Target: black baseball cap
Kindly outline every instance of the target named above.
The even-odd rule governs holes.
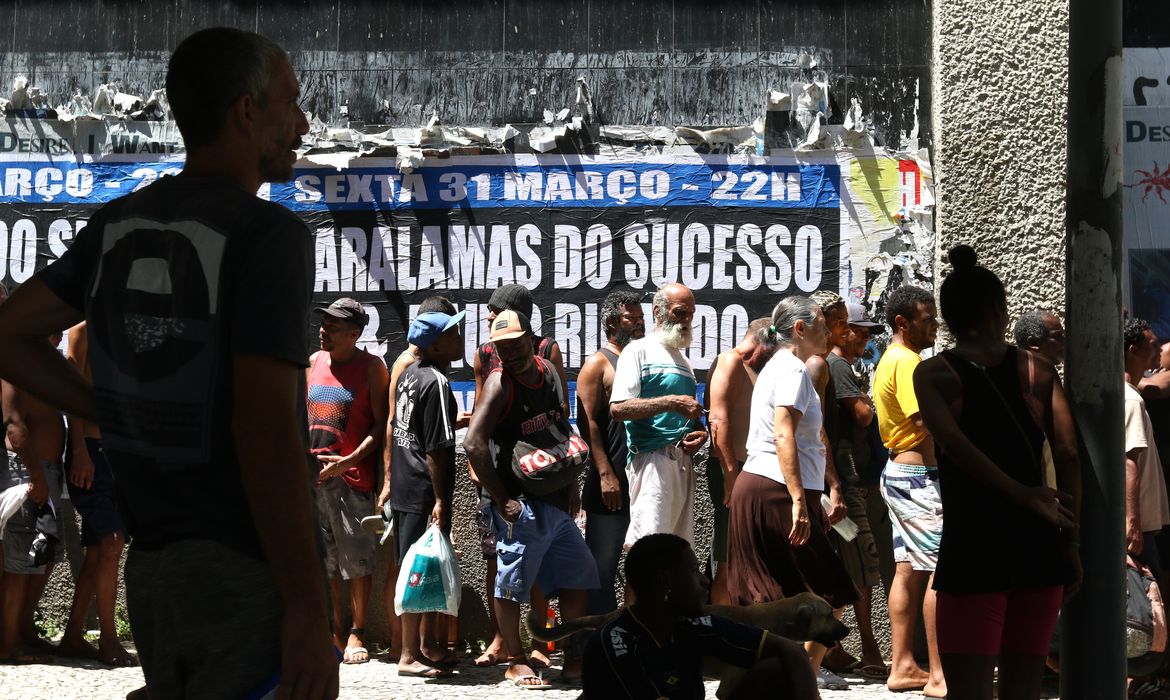
[[[364,328],[368,322],[369,318],[362,304],[351,298],[339,298],[327,307],[319,307],[314,309],[315,312],[325,314],[335,318],[346,320],[359,325]]]

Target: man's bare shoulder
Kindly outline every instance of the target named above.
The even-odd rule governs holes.
[[[402,352],[397,356],[392,364],[391,372],[396,375],[400,373],[410,366],[418,361],[417,357],[409,349]]]
[[[739,352],[732,348],[718,355],[716,362],[715,375],[722,375],[728,379],[745,378],[748,376],[747,367],[744,359]]]
[[[582,365],[582,370],[589,368],[603,368],[611,365],[609,358],[600,349],[587,358]]]

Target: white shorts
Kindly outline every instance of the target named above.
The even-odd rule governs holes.
[[[680,448],[670,445],[652,451],[635,453],[627,468],[630,498],[630,524],[625,537],[624,545],[627,549],[643,536],[656,533],[673,533],[694,544],[693,530],[695,477],[692,458]]]

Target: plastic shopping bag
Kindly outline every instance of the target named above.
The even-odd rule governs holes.
[[[3,534],[4,528],[11,516],[20,510],[27,498],[28,488],[28,484],[18,484],[0,493],[0,535]]]
[[[395,610],[397,614],[410,613],[440,612],[453,616],[458,616],[461,594],[458,565],[454,550],[448,538],[436,525],[432,525],[409,549],[400,569],[396,587]]]

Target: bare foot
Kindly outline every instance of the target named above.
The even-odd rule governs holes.
[[[529,663],[532,667],[542,669],[549,668],[551,664],[547,655],[537,649],[533,649],[529,657]]]
[[[825,668],[835,673],[843,673],[851,671],[861,665],[861,662],[850,654],[838,643],[828,651],[823,660],[821,665]]]
[[[505,679],[512,682],[515,686],[547,686],[552,684],[547,680],[538,676],[532,667],[522,661],[518,661],[510,664],[505,674]]]
[[[104,641],[100,641],[98,651],[98,660],[105,665],[113,667],[133,667],[139,665],[136,657],[123,648],[119,642],[115,641],[107,643]]]
[[[36,651],[45,654],[53,655],[57,654],[57,646],[44,639],[41,638],[34,633],[23,636],[25,649]]]
[[[503,643],[501,637],[497,635],[487,647],[484,652],[477,657],[473,662],[474,666],[481,667],[493,666],[506,661],[506,655],[503,649]]]
[[[900,669],[892,669],[886,683],[887,689],[894,692],[913,690],[919,690],[925,688],[930,679],[929,674],[918,667],[914,666],[909,673],[905,673]]]
[[[945,682],[941,684],[932,684],[928,683],[923,689],[923,695],[927,698],[945,698],[947,695],[947,688]]]
[[[89,659],[99,659],[99,650],[82,637],[73,638],[69,637],[64,637],[58,645],[56,649],[56,655],[68,658]]]

